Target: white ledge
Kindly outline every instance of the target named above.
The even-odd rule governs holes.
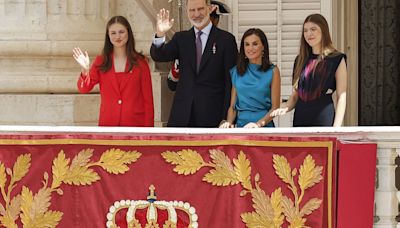
[[[400,126],[392,126],[388,127],[384,126],[370,127],[308,127],[304,128],[300,127],[286,128],[264,128],[254,129],[234,128],[230,129],[208,128],[157,128],[115,127],[96,127],[74,126],[36,126],[0,125],[0,134],[46,134],[69,133],[73,134],[78,133],[115,134],[121,135],[134,134],[188,134],[192,135],[201,134],[263,134],[271,136],[301,136],[324,137],[336,137],[343,140],[354,141],[377,141],[396,142],[400,143]]]

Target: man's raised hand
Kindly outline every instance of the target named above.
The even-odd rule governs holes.
[[[157,15],[157,29],[156,33],[157,37],[164,37],[166,32],[167,32],[172,28],[174,21],[174,19],[169,20],[169,11],[163,8],[164,9],[160,9],[159,13]]]

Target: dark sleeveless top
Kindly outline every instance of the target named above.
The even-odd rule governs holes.
[[[294,117],[293,126],[332,126],[333,124],[335,114],[335,110],[332,99],[332,94],[336,89],[336,80],[335,73],[343,57],[346,61],[346,55],[342,53],[336,53],[325,57],[322,59],[318,59],[318,55],[312,54],[306,62],[299,79],[297,93],[298,91],[298,100],[296,104]]]

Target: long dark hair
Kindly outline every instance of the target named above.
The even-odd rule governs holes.
[[[136,51],[135,46],[135,41],[131,27],[128,21],[125,17],[121,16],[113,16],[108,22],[106,27],[105,38],[104,46],[102,52],[103,59],[103,63],[99,67],[102,72],[105,72],[111,69],[112,63],[111,55],[113,51],[113,45],[111,42],[108,34],[110,26],[116,23],[123,25],[127,30],[128,36],[128,40],[126,46],[126,52],[127,58],[129,65],[128,71],[131,71],[134,65],[137,65],[137,58],[145,58],[142,54]]]
[[[328,24],[325,18],[320,14],[312,14],[307,16],[303,23],[302,29],[302,33],[300,42],[300,46],[299,55],[297,56],[293,74],[293,83],[297,88],[297,82],[300,76],[302,71],[305,64],[312,52],[312,47],[308,45],[304,37],[304,25],[309,22],[311,22],[319,26],[321,30],[321,52],[320,54],[322,58],[332,54],[337,54],[338,52],[334,47],[331,38]]]
[[[245,38],[249,36],[254,34],[260,38],[261,42],[264,47],[262,59],[262,63],[259,69],[261,71],[266,71],[270,68],[272,64],[269,57],[269,46],[267,38],[265,34],[261,29],[255,28],[250,28],[244,33],[242,37],[240,46],[240,50],[237,62],[237,70],[239,74],[240,75],[244,75],[247,69],[249,62],[249,61],[245,55],[244,46],[244,42]]]

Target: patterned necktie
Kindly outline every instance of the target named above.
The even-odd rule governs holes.
[[[196,58],[197,68],[197,72],[199,72],[199,70],[202,54],[202,43],[201,39],[202,31],[198,31],[200,32],[197,32],[196,43]]]

